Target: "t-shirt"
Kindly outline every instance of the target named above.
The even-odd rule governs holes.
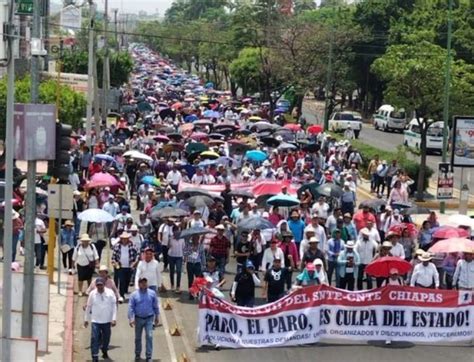
[[[255,284],[251,274],[247,272],[243,272],[236,275],[235,280],[237,283],[236,293],[235,294],[237,298],[240,297],[254,297],[255,295]]]
[[[35,236],[34,243],[37,244],[41,244],[42,240],[41,239],[41,234],[37,232],[40,231],[42,231],[46,229],[45,223],[41,220],[41,219],[37,218],[35,220]]]
[[[284,293],[285,288],[285,284],[288,271],[286,268],[281,268],[278,270],[271,268],[266,273],[264,279],[268,284],[268,295],[279,295]]]
[[[129,246],[127,245],[122,245],[121,249],[120,258],[120,263],[121,267],[126,268],[130,267],[129,248]]]
[[[240,253],[244,253],[248,252],[253,253],[253,245],[249,242],[244,243],[242,242],[238,242],[236,246],[236,252]],[[237,255],[236,260],[238,264],[243,264],[246,262],[247,258],[248,257],[242,256],[238,256]]]

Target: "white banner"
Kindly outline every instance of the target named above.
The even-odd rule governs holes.
[[[407,287],[387,287],[370,291],[350,292],[325,286],[302,289],[283,298],[276,302],[254,308],[237,307],[213,296],[208,292],[201,298],[199,316],[199,341],[201,345],[217,345],[233,348],[254,348],[310,344],[323,341],[376,341],[380,340],[405,341],[426,343],[449,342],[472,342],[474,334],[474,308],[472,292],[431,290]]]

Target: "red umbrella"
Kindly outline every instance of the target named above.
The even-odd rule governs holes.
[[[196,132],[192,134],[191,137],[193,140],[197,140],[198,141],[203,140],[208,138],[208,134],[201,132]]]
[[[319,133],[323,132],[323,126],[319,125],[313,125],[309,127],[308,126],[307,132],[311,134],[319,134]]]
[[[416,235],[418,231],[417,230],[415,225],[411,223],[400,223],[402,224],[393,225],[395,226],[390,227],[389,231],[392,231],[400,235],[402,235],[403,231],[408,230],[409,234],[412,236]]]
[[[178,109],[183,108],[183,104],[181,102],[177,102],[175,103],[170,107],[173,109]]]
[[[375,260],[368,265],[365,270],[367,274],[376,277],[390,277],[390,269],[397,269],[399,274],[403,275],[409,272],[412,267],[410,263],[398,257],[386,256],[387,257],[382,257]]]
[[[120,186],[121,184],[115,177],[107,173],[99,172],[101,173],[98,173],[94,174],[89,182],[86,186],[87,189],[103,187]]]
[[[284,128],[288,129],[294,132],[296,132],[300,130],[301,130],[301,126],[298,124],[293,124],[292,123],[284,125]]]
[[[435,243],[429,250],[429,252],[434,253],[447,253],[464,252],[468,251],[470,252],[474,252],[474,241],[470,240],[466,238],[459,238],[455,237],[457,238],[452,238],[441,240]]]
[[[166,143],[170,141],[169,137],[168,137],[165,135],[157,135],[153,137],[154,140],[158,142]]]
[[[441,227],[436,229],[434,233],[433,234],[433,238],[439,239],[460,238],[464,238],[469,237],[469,233],[467,230],[455,227],[449,226],[443,226]]]

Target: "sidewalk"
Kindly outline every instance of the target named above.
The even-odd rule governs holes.
[[[73,318],[73,301],[72,288],[74,279],[63,273],[61,277],[60,294],[58,294],[57,285],[57,272],[54,272],[54,278],[55,284],[50,285],[49,298],[49,331],[48,352],[38,352],[38,362],[72,362],[72,357]],[[1,280],[3,277],[4,263],[0,263],[0,293],[3,293],[3,286]],[[2,311],[2,302],[0,298],[0,311]],[[23,260],[20,260],[20,264],[23,265]]]

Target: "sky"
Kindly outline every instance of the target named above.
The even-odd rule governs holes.
[[[118,8],[119,12],[130,13],[137,13],[142,10],[146,11],[150,14],[154,14],[157,10],[162,17],[166,10],[171,4],[174,0],[109,0],[109,8]],[[99,6],[103,8],[104,0],[98,0]]]

